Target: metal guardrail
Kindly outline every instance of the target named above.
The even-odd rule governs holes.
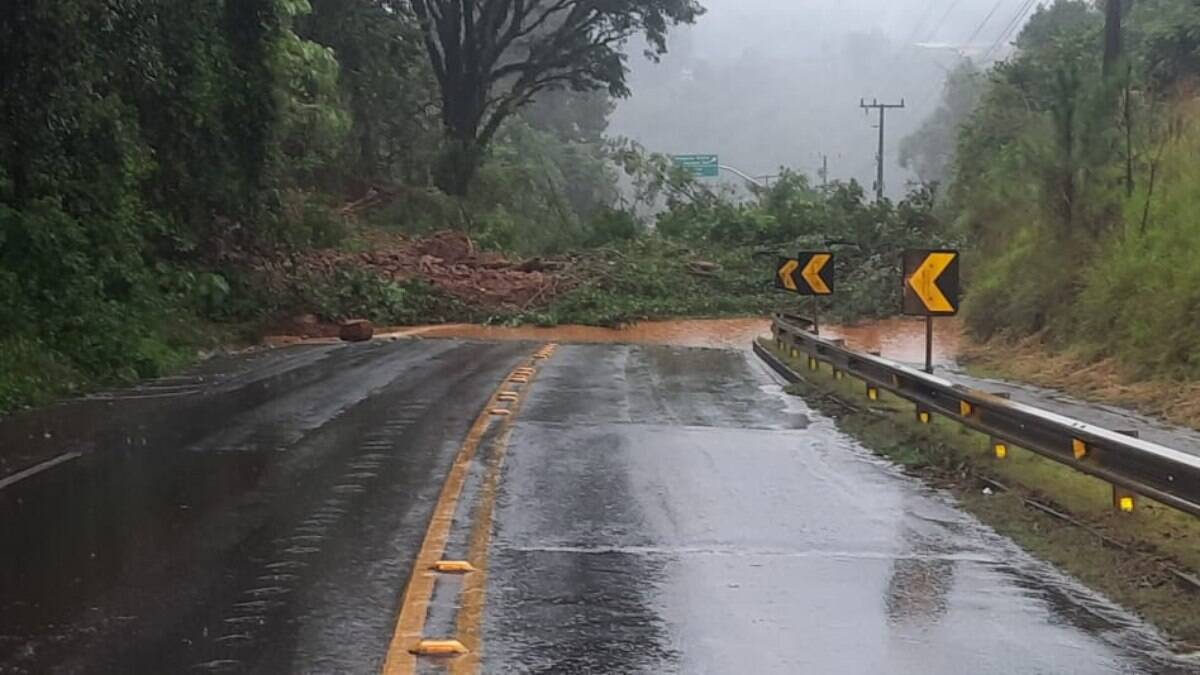
[[[836,370],[863,380],[868,388],[887,391],[915,403],[918,415],[940,414],[1002,442],[1026,449],[1114,485],[1114,503],[1120,494],[1141,495],[1200,517],[1200,457],[967,387],[881,357],[848,350],[843,342],[821,338],[806,329],[801,318],[780,315],[773,322],[773,332],[779,346],[815,360],[829,364]]]

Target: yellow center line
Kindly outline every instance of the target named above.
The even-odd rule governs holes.
[[[464,578],[457,627],[458,638],[468,650],[451,664],[448,670],[455,675],[473,675],[479,671],[483,637],[482,632],[483,613],[486,601],[486,588],[493,519],[497,492],[501,476],[504,458],[507,452],[514,422],[525,399],[521,399],[513,404],[511,416],[505,419],[488,458],[487,474],[481,488],[479,505],[475,515],[469,542],[468,560],[476,571]]]
[[[457,506],[471,463],[486,432],[496,417],[490,413],[499,403],[499,394],[509,390],[506,383],[502,383],[487,401],[481,414],[477,417],[460,447],[445,481],[407,586],[383,670],[383,675],[409,675],[416,672],[417,657],[414,651],[421,640],[430,602],[438,574],[434,568],[443,556]],[[502,418],[504,427],[500,437],[506,438],[514,417],[510,415]],[[489,514],[489,530],[491,506],[484,505]],[[519,407],[518,401],[513,407],[514,413]],[[512,373],[505,380],[512,380]],[[490,501],[494,500],[494,489]]]

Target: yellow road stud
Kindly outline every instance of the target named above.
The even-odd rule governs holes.
[[[443,560],[438,562],[433,566],[433,570],[440,573],[453,574],[465,574],[477,571],[469,561],[457,561]]]
[[[1135,499],[1131,496],[1122,496],[1119,500],[1118,507],[1121,512],[1126,513],[1132,513],[1135,509]]]
[[[468,652],[467,648],[458,640],[421,640],[412,650],[413,653],[424,656],[454,656],[464,654]]]

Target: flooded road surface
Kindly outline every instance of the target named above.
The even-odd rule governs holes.
[[[849,326],[833,325],[820,327],[822,337],[846,339],[847,347],[860,351],[878,353],[886,358],[905,363],[923,365],[925,360],[926,327],[925,320],[920,318],[898,317]],[[962,332],[958,320],[951,318],[937,318],[934,322],[933,354],[936,363],[955,363]]]
[[[981,526],[945,498],[871,455],[798,400],[786,397],[768,371],[744,351],[647,345],[562,345],[548,360],[530,360],[540,343],[438,339],[306,347],[210,364],[192,380],[111,395],[0,425],[0,439],[39,438],[39,454],[77,452],[79,456],[0,487],[0,673],[380,672],[386,663],[411,665],[392,672],[839,673],[1186,672],[1149,628]],[[450,661],[413,657],[397,618],[415,610],[418,635],[463,640],[473,651]],[[417,559],[431,550],[445,560],[467,560],[477,572],[437,576]],[[519,402],[504,415],[493,413],[501,382]],[[405,588],[434,580],[424,602]]]
[[[511,327],[458,324],[401,329],[392,332],[398,335],[408,336],[500,340],[525,340],[579,343],[659,344],[684,346],[749,349],[754,339],[770,332],[771,320],[762,318],[688,320],[644,322],[617,329],[574,325],[545,328],[530,326]]]

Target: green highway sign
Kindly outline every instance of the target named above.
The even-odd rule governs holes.
[[[714,178],[720,176],[719,156],[714,154],[695,154],[691,155],[677,155],[672,157],[676,166],[688,170],[694,177],[703,178]]]

